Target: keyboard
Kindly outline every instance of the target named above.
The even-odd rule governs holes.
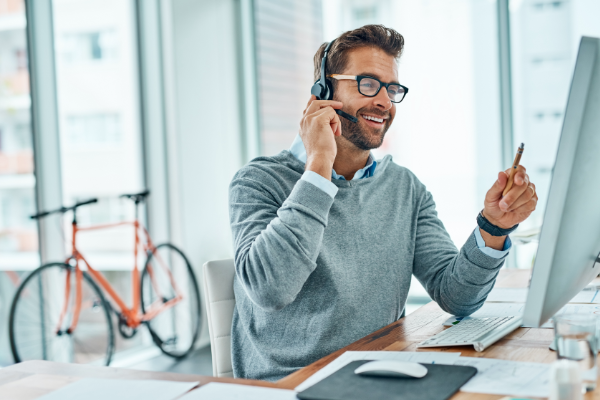
[[[481,352],[500,339],[517,328],[522,324],[522,318],[519,316],[503,317],[471,318],[461,321],[449,328],[418,344],[418,347],[435,347],[458,346],[473,345],[476,351]]]

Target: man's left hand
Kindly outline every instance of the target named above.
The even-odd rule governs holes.
[[[510,170],[498,173],[498,179],[487,193],[484,202],[484,207],[483,214],[489,222],[503,229],[508,229],[515,225],[524,221],[536,208],[538,198],[534,184],[530,182],[529,177],[526,173],[526,168],[522,166],[518,166],[514,176],[513,184],[506,196],[502,197],[502,194],[507,184],[510,172]]]

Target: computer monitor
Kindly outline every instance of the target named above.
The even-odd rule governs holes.
[[[583,37],[581,41],[569,95],[542,228],[530,286],[523,316],[523,325],[538,327],[555,314],[600,273],[600,38]]]

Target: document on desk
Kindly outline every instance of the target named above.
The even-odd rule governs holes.
[[[487,297],[486,302],[500,302],[521,303],[525,303],[527,298],[528,288],[494,288]],[[574,298],[569,301],[569,303],[593,303],[597,304],[600,303],[600,299],[599,290],[594,287],[593,289],[586,289],[578,293]]]
[[[289,390],[243,385],[211,382],[185,395],[177,400],[297,400],[295,391]]]
[[[294,389],[297,392],[303,391],[331,375],[351,362],[361,360],[386,360],[405,361],[432,364],[446,364],[451,365],[455,363],[460,356],[460,352],[409,352],[387,351],[347,351],[323,368],[314,374]]]
[[[525,303],[484,303],[481,309],[470,316],[461,318],[453,316],[446,320],[443,325],[448,326],[454,325],[456,321],[474,318],[496,317],[507,316],[519,316],[523,314]],[[593,314],[600,315],[600,304],[567,304],[555,315],[568,314],[593,315]],[[552,328],[552,321],[548,321],[542,325],[541,328]],[[532,327],[527,325],[522,325],[522,327]]]
[[[549,397],[549,372],[550,364],[501,360],[482,358],[460,357],[454,365],[472,366],[478,369],[478,373],[459,389],[464,392],[482,393],[523,397]]]
[[[107,400],[105,399],[116,400],[146,399],[161,400],[173,400],[197,386],[200,382],[181,382],[158,380],[137,380],[84,378],[38,398],[38,400]]]

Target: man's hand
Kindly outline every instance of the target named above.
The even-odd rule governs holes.
[[[506,196],[502,197],[502,193],[506,186],[511,169],[498,173],[498,179],[487,193],[485,197],[483,215],[493,224],[503,229],[507,229],[524,221],[536,208],[538,198],[535,192],[535,185],[531,183],[524,167],[519,165],[514,176],[513,185]]]
[[[339,117],[335,112],[335,109],[341,109],[343,105],[341,102],[333,101],[316,100],[316,96],[312,95],[307,105],[300,123],[300,135],[306,150],[307,155],[306,170],[314,171],[329,180],[331,180],[331,173],[337,152],[337,146],[334,137],[341,135],[341,123]]]

